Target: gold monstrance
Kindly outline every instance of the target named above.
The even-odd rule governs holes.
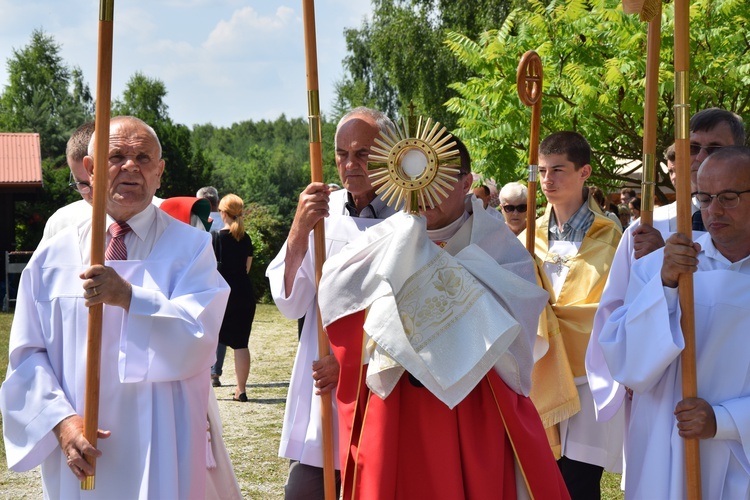
[[[459,163],[459,153],[454,147],[456,142],[450,140],[454,137],[438,122],[434,122],[429,118],[425,121],[420,117],[415,127],[415,116],[411,115],[408,122],[403,118],[396,128],[385,133],[381,131],[369,159],[369,163],[373,169],[370,175],[374,187],[378,187],[376,191],[388,205],[399,207],[403,204],[405,213],[418,214],[420,207],[433,208],[442,201],[438,194],[448,197],[447,191],[452,191],[456,175],[460,173],[458,168],[446,166]]]

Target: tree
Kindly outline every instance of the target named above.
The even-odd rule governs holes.
[[[637,166],[622,168],[623,161],[641,160],[647,28],[636,16],[623,14],[619,0],[553,0],[546,5],[538,0],[531,0],[528,10],[514,10],[499,29],[486,32],[475,41],[460,33],[451,33],[448,38],[449,49],[477,76],[451,85],[460,95],[448,101],[448,109],[460,116],[458,134],[467,140],[479,171],[502,182],[524,178],[527,165],[530,110],[519,102],[516,89],[516,69],[521,55],[531,48],[539,53],[544,67],[544,92],[542,98],[541,136],[560,130],[576,130],[586,137],[594,150],[595,182],[607,188],[624,182]],[[743,29],[750,17],[750,4],[737,0],[694,0],[691,10],[691,63],[690,86],[692,112],[713,106],[731,110],[747,118],[750,114],[750,45]],[[659,91],[657,157],[672,143],[674,130],[673,9],[666,4],[662,20],[662,42]],[[658,182],[662,187],[670,184],[663,171]]]
[[[335,109],[337,117],[357,105],[367,105],[381,110],[391,116],[406,115],[407,106],[413,102],[418,113],[429,116],[452,129],[455,124],[455,118],[443,104],[456,93],[447,84],[465,79],[473,73],[469,68],[460,64],[444,45],[446,34],[451,30],[473,37],[486,30],[497,26],[504,20],[512,0],[373,0],[373,22],[364,21],[360,29],[346,29],[345,34],[348,53],[343,64],[348,74],[336,86],[337,99]]]
[[[310,181],[309,152],[309,133],[307,121],[299,118],[289,120],[283,115],[274,121],[246,121],[234,124],[228,128],[217,128],[210,124],[197,126],[193,130],[193,142],[206,150],[206,156],[213,169],[210,184],[216,187],[220,194],[235,193],[246,202],[262,204],[271,212],[280,217],[287,231],[295,212],[299,194]],[[326,182],[340,182],[334,161],[333,138],[336,125],[322,118],[324,178]]]
[[[79,68],[70,69],[64,62],[60,54],[60,46],[55,42],[53,37],[40,30],[34,30],[29,45],[18,50],[14,49],[12,58],[7,61],[9,83],[0,97],[0,130],[12,132],[35,132],[40,134],[42,158],[54,158],[64,154],[66,143],[70,133],[83,123],[91,119],[92,103],[91,94]]]
[[[167,94],[166,87],[162,81],[150,78],[140,72],[136,72],[129,80],[121,98],[112,102],[112,115],[129,115],[136,116],[151,125],[169,120],[168,107],[164,101]]]

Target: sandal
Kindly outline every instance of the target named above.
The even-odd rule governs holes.
[[[233,401],[244,402],[248,402],[248,399],[246,393],[242,392],[239,396],[233,396]]]

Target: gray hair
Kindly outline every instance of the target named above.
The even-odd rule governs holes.
[[[395,134],[395,126],[391,119],[383,112],[367,107],[361,106],[351,110],[340,119],[337,125],[335,136],[337,137],[340,127],[350,119],[356,116],[365,116],[371,118],[376,124],[381,133],[388,133]]]
[[[156,133],[152,127],[142,120],[133,116],[122,115],[118,116],[112,117],[110,121],[110,127],[113,123],[124,122],[132,122],[140,126],[146,130],[146,132],[152,136],[156,143],[158,148],[158,159],[162,159],[162,147],[159,139]],[[94,149],[95,136],[92,135],[88,147],[88,155],[93,157]]]
[[[528,191],[527,186],[519,182],[509,182],[503,186],[499,192],[499,197],[501,205],[507,200],[521,198],[526,199]]]
[[[212,186],[206,186],[199,189],[196,193],[196,197],[199,198],[207,199],[211,206],[211,210],[214,211],[218,208],[219,200],[218,192],[216,188]]]

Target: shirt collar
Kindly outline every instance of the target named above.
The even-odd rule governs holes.
[[[347,201],[345,204],[345,208],[350,216],[354,217],[378,219],[380,214],[387,205],[383,199],[378,195],[365,207],[360,211],[357,210],[351,193],[347,191]]]
[[[146,238],[147,234],[156,215],[157,207],[150,203],[144,210],[132,217],[126,221],[135,235],[142,241]],[[107,215],[107,231],[110,225],[116,221],[111,216]]]
[[[551,233],[559,236],[561,240],[563,235],[571,231],[578,233],[586,233],[593,222],[594,215],[589,206],[588,193],[584,193],[584,200],[581,206],[560,229],[557,223],[553,209],[550,219],[549,229]]]
[[[723,263],[728,267],[741,267],[750,260],[750,255],[736,262],[730,262],[715,246],[709,233],[705,233],[694,240],[701,245],[701,251],[709,258]]]

